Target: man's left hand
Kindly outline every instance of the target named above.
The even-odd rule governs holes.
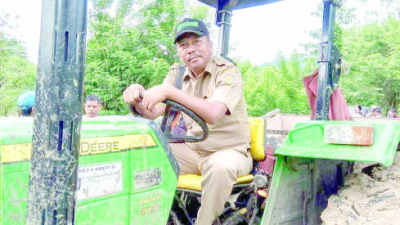
[[[161,102],[168,98],[169,96],[170,91],[175,88],[174,86],[167,84],[161,84],[163,85],[158,85],[151,88],[145,91],[143,99],[143,104],[145,108],[151,112],[155,106],[156,105]]]

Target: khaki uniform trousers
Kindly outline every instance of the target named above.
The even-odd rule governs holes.
[[[220,150],[215,152],[203,151],[197,151],[190,148],[185,144],[170,144],[175,157],[179,164],[181,174],[202,174],[202,189],[201,206],[197,215],[196,225],[211,225],[216,218],[223,212],[224,206],[228,199],[232,191],[233,186],[236,182],[237,177],[249,174],[252,169],[252,165],[253,161],[250,153],[248,151],[247,155],[235,150],[229,149]]]

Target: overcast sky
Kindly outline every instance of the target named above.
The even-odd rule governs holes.
[[[236,50],[232,51],[232,56],[238,56],[243,59],[247,59],[254,63],[258,64],[266,62],[274,61],[278,50],[287,55],[293,52],[294,48],[297,48],[299,43],[314,42],[316,40],[311,39],[308,33],[309,30],[315,30],[321,28],[322,24],[321,19],[311,15],[311,12],[316,10],[318,4],[322,2],[321,0],[288,0],[251,8],[234,11],[232,21],[232,43]],[[298,48],[298,51],[302,50]]]
[[[320,29],[322,25],[322,20],[310,14],[315,11],[318,4],[322,3],[322,0],[286,0],[257,7],[238,10],[233,12],[232,22],[231,37],[230,43],[234,46],[234,50],[230,54],[231,57],[239,57],[244,60],[249,60],[255,64],[261,64],[267,62],[274,61],[277,53],[279,51],[288,56],[296,48],[298,52],[302,52],[302,48],[298,47],[300,43],[319,42],[310,38],[307,31]],[[13,30],[13,36],[21,40],[26,46],[29,60],[36,64],[37,63],[40,31],[42,0],[0,0],[0,7],[2,11],[10,14],[11,18],[15,17],[18,19],[8,21],[13,25],[18,25]],[[377,8],[373,3],[380,0],[370,0],[369,8]]]

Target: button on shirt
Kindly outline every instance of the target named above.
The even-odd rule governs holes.
[[[208,101],[217,101],[223,103],[228,109],[226,115],[214,124],[207,124],[209,128],[209,136],[205,141],[193,143],[186,143],[189,147],[196,150],[209,151],[215,151],[223,149],[234,149],[246,154],[248,148],[250,148],[250,131],[247,112],[243,92],[243,83],[240,71],[233,63],[219,56],[214,56],[207,65],[205,71],[196,78],[187,67],[183,77],[182,87],[182,91],[190,95],[201,98]],[[183,115],[188,131],[188,135],[202,135],[202,130],[200,126],[186,115]],[[178,64],[173,64],[168,74],[164,80],[165,84],[175,85],[175,78],[178,72]]]

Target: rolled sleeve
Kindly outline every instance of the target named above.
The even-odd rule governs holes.
[[[223,103],[228,109],[230,113],[232,113],[239,101],[242,95],[243,88],[243,84],[240,72],[236,69],[232,68],[220,74],[216,79],[216,88],[214,93],[210,99],[210,101],[217,101]]]

